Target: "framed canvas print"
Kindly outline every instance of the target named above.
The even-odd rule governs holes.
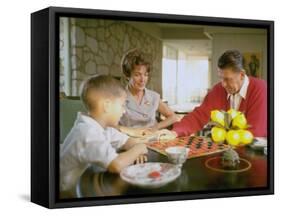
[[[32,124],[31,155],[31,201],[49,208],[181,200],[274,194],[273,178],[274,158],[274,110],[273,106],[274,82],[274,21],[174,15],[101,10],[51,7],[32,13],[31,18],[31,120]]]

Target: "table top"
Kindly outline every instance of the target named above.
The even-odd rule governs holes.
[[[210,190],[241,189],[263,187],[267,187],[267,157],[259,150],[254,150],[249,147],[241,147],[236,149],[243,161],[246,161],[245,166],[247,168],[239,172],[225,172],[214,169],[212,169],[212,164],[220,157],[221,153],[196,158],[188,159],[183,165],[181,175],[174,181],[162,187],[154,189],[146,189],[131,185],[123,181],[118,174],[106,173],[95,173],[91,168],[87,169],[80,179],[79,186],[79,197],[111,196],[124,195],[130,195],[153,194],[176,192],[206,191]],[[168,162],[167,157],[156,152],[149,150],[148,158],[150,162]],[[248,161],[250,166],[247,166]]]
[[[179,113],[188,113],[194,110],[195,107],[200,106],[201,103],[199,102],[187,102],[189,103],[185,103],[172,105],[169,106],[174,112]]]

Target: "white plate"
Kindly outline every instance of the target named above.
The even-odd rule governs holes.
[[[177,166],[173,164],[167,163],[163,163],[149,162],[151,163],[146,163],[142,164],[132,165],[126,168],[121,171],[120,176],[126,182],[136,186],[147,188],[157,188],[165,185],[173,181],[178,177],[179,177],[181,173],[181,169]],[[157,174],[156,176],[151,173]]]
[[[263,137],[257,137],[253,140],[255,141],[249,146],[255,149],[261,149],[267,147],[267,139]]]

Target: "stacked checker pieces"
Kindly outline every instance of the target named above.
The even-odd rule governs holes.
[[[182,146],[186,147],[190,149],[188,156],[188,159],[207,155],[212,154],[219,153],[229,149],[229,146],[225,144],[218,144],[213,142],[209,139],[205,137],[197,136],[189,136],[187,137],[183,137],[177,138],[173,140],[167,141],[157,141],[148,143],[147,146],[150,149],[160,153],[166,155],[165,150],[166,148],[174,146]]]

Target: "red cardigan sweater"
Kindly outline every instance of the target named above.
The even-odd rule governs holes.
[[[221,83],[218,83],[209,91],[204,100],[200,106],[195,108],[192,112],[186,115],[181,121],[174,124],[172,129],[180,136],[186,136],[198,131],[202,129],[205,124],[210,120],[210,112],[215,109],[227,111],[230,107],[230,100],[231,99],[227,100],[227,94],[226,90],[222,87]],[[246,96],[246,99],[242,99],[240,104],[239,111],[244,112],[249,125],[251,125],[250,131],[257,137],[267,137],[267,86],[265,81],[254,77],[249,77],[249,83]]]

